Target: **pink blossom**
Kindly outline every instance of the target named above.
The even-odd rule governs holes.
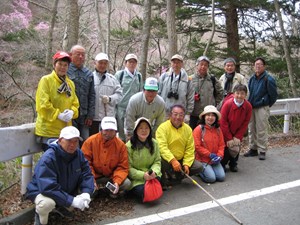
[[[38,31],[44,31],[49,29],[49,24],[46,22],[40,22],[40,23],[36,25],[34,29]]]

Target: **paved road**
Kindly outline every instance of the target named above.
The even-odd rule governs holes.
[[[208,184],[203,183],[198,177],[194,179],[212,195],[217,199],[241,221],[245,224],[254,225],[281,225],[285,224],[292,225],[300,224],[300,146],[284,148],[275,148],[270,150],[267,154],[267,160],[261,161],[256,158],[246,158],[241,156],[239,162],[239,173],[228,172],[226,175],[226,181],[222,183]],[[125,217],[115,217],[111,219],[106,219],[99,222],[93,223],[93,225],[111,224],[163,224],[170,225],[184,224],[188,225],[201,224],[210,225],[221,224],[225,225],[238,224],[234,219],[215,203],[200,189],[189,180],[185,179],[181,185],[175,186],[170,190],[164,192],[164,196],[155,204],[137,204],[131,214]]]

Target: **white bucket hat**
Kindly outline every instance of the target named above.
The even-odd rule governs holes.
[[[150,129],[152,129],[151,126],[150,122],[147,118],[143,117],[138,118],[135,122],[134,127],[134,131],[135,131],[139,124],[143,121],[147,122],[150,127]]]
[[[221,119],[221,115],[220,113],[215,106],[211,105],[209,105],[205,107],[203,112],[201,113],[199,117],[200,119],[205,115],[209,113],[215,113],[217,116],[219,121]]]

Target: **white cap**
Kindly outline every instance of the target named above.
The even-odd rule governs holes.
[[[104,117],[101,122],[101,126],[102,130],[113,130],[117,131],[117,122],[115,118],[113,117]]]
[[[144,87],[145,91],[146,90],[158,91],[159,87],[158,86],[158,82],[156,78],[152,77],[148,77],[145,82]]]
[[[76,127],[72,126],[68,126],[66,127],[65,127],[61,130],[59,138],[69,139],[67,140],[74,138],[79,138],[80,141],[84,140],[80,137],[80,133],[79,131]]]
[[[177,54],[176,54],[172,56],[171,61],[175,59],[177,59],[183,62],[183,57],[181,55]]]
[[[203,60],[209,63],[207,64],[210,64],[210,59],[209,61],[208,57],[204,56],[200,56],[197,60],[196,65],[197,65],[201,62],[199,61],[203,61]]]
[[[134,54],[127,54],[125,58],[125,61],[127,61],[131,59],[136,59],[134,60],[138,61],[137,58],[138,57]]]
[[[104,53],[100,53],[96,55],[95,60],[96,61],[104,60],[109,61],[108,55]]]

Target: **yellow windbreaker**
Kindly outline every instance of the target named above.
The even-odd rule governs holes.
[[[66,75],[66,81],[71,89],[71,95],[69,98],[66,93],[58,93],[58,89],[62,83],[55,71],[53,70],[51,74],[43,76],[39,82],[38,87],[36,94],[36,106],[37,116],[35,132],[36,135],[44,137],[59,137],[60,132],[62,128],[72,125],[71,121],[67,123],[62,121],[58,119],[58,115],[66,109],[70,109],[74,111],[73,119],[77,119],[78,115],[79,102],[75,92],[75,86],[73,82]]]
[[[160,152],[162,158],[168,162],[170,162],[174,157],[178,160],[183,160],[182,164],[191,167],[195,159],[195,148],[194,141],[192,133],[192,129],[188,125],[184,123],[181,128],[176,129],[171,123],[169,119],[159,126],[156,132],[156,139],[159,145]]]

